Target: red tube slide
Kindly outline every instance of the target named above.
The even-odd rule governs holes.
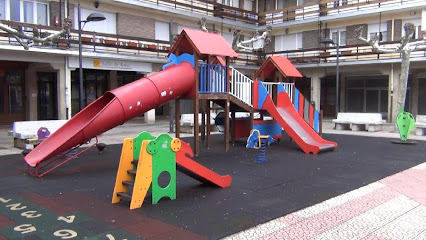
[[[39,163],[53,157],[67,150],[84,143],[92,138],[129,120],[139,115],[171,100],[178,97],[193,94],[195,82],[195,72],[193,66],[187,62],[183,62],[178,65],[173,65],[162,71],[147,77],[107,92],[91,104],[77,114],[64,125],[45,140],[26,156],[25,160],[30,167],[35,167]]]

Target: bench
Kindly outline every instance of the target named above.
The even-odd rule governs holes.
[[[14,147],[20,148],[26,150],[33,149],[35,145],[39,144],[43,139],[39,139],[39,135],[38,133],[41,128],[47,128],[48,132],[51,134],[64,125],[68,120],[45,120],[41,121],[18,121],[13,123],[13,130],[8,134],[14,137]]]
[[[182,133],[194,133],[194,114],[190,113],[192,114],[181,114],[180,124],[181,128],[182,129],[180,129]],[[215,113],[211,113],[210,116],[210,128],[212,132],[215,128],[214,129],[216,115]],[[200,128],[201,128],[202,120],[202,115],[203,114],[199,113],[198,118],[198,123]]]
[[[332,120],[335,125],[335,130],[346,130],[350,129],[353,131],[358,131],[367,130],[370,132],[382,131],[382,124],[386,124],[386,120],[382,120],[382,113],[346,113],[342,113],[338,113],[337,118]]]
[[[415,130],[415,134],[418,135],[425,135],[426,131],[426,115],[417,115],[416,117]]]

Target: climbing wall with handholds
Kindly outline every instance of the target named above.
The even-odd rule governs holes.
[[[173,139],[167,134],[160,134],[157,138],[149,142],[147,146],[147,152],[152,155],[153,166],[152,169],[152,203],[155,204],[163,197],[169,197],[171,200],[176,199],[176,153],[172,150],[171,145]],[[164,186],[160,186],[159,179],[164,180],[160,183]]]

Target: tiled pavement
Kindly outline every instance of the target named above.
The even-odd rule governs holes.
[[[367,240],[398,240],[407,239],[426,240],[426,162],[415,167],[360,188],[296,212],[287,215],[225,238],[223,240],[244,239],[278,239],[288,240],[292,239],[333,240],[363,239]]]
[[[426,162],[425,163],[360,188],[293,213],[281,217],[268,222],[224,238],[225,240],[238,239],[297,239],[334,240],[341,239],[396,240],[407,239],[426,240]],[[133,133],[145,130],[155,133],[168,132],[167,120],[156,124],[142,124],[137,119],[107,132],[99,137],[100,141],[110,144],[115,143],[121,143],[123,138]],[[388,125],[380,132],[373,133],[363,132],[339,131],[333,130],[331,122],[325,121],[323,128],[323,133],[364,135],[371,137],[386,137],[398,139],[398,134],[392,125]],[[21,153],[19,149],[12,148],[11,138],[7,136],[8,127],[3,127],[0,132],[0,155]],[[421,141],[426,140],[426,136],[417,136],[411,135],[409,139]]]

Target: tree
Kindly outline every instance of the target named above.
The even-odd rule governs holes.
[[[53,33],[45,32],[40,32],[38,28],[33,28],[33,32],[24,32],[23,27],[19,26],[15,29],[4,24],[0,22],[0,30],[2,30],[9,34],[10,36],[15,38],[21,46],[23,46],[25,50],[28,50],[31,46],[43,44],[48,44],[50,45],[53,39],[57,38],[62,35],[67,34],[69,35],[72,24],[71,19],[67,18],[64,21],[64,27],[58,32]]]
[[[397,107],[398,111],[403,112],[405,104],[406,98],[406,93],[408,80],[410,61],[410,55],[412,51],[422,50],[426,50],[426,32],[423,32],[423,39],[418,41],[410,42],[412,36],[415,32],[415,25],[409,22],[404,25],[405,36],[402,37],[398,46],[383,46],[379,45],[379,36],[376,36],[370,40],[368,40],[362,37],[362,27],[355,30],[356,35],[357,39],[369,44],[373,49],[379,53],[400,53],[402,57],[401,68],[401,72],[399,82],[399,91],[397,103]]]
[[[271,34],[272,28],[271,26],[267,26],[266,30],[260,35],[258,31],[256,30],[253,37],[249,40],[243,41],[240,40],[241,36],[241,30],[239,29],[234,29],[233,36],[233,41],[232,46],[234,50],[250,51],[251,52],[260,51],[265,49],[271,42]],[[263,39],[263,44],[257,47],[253,47],[252,43],[259,41]]]

